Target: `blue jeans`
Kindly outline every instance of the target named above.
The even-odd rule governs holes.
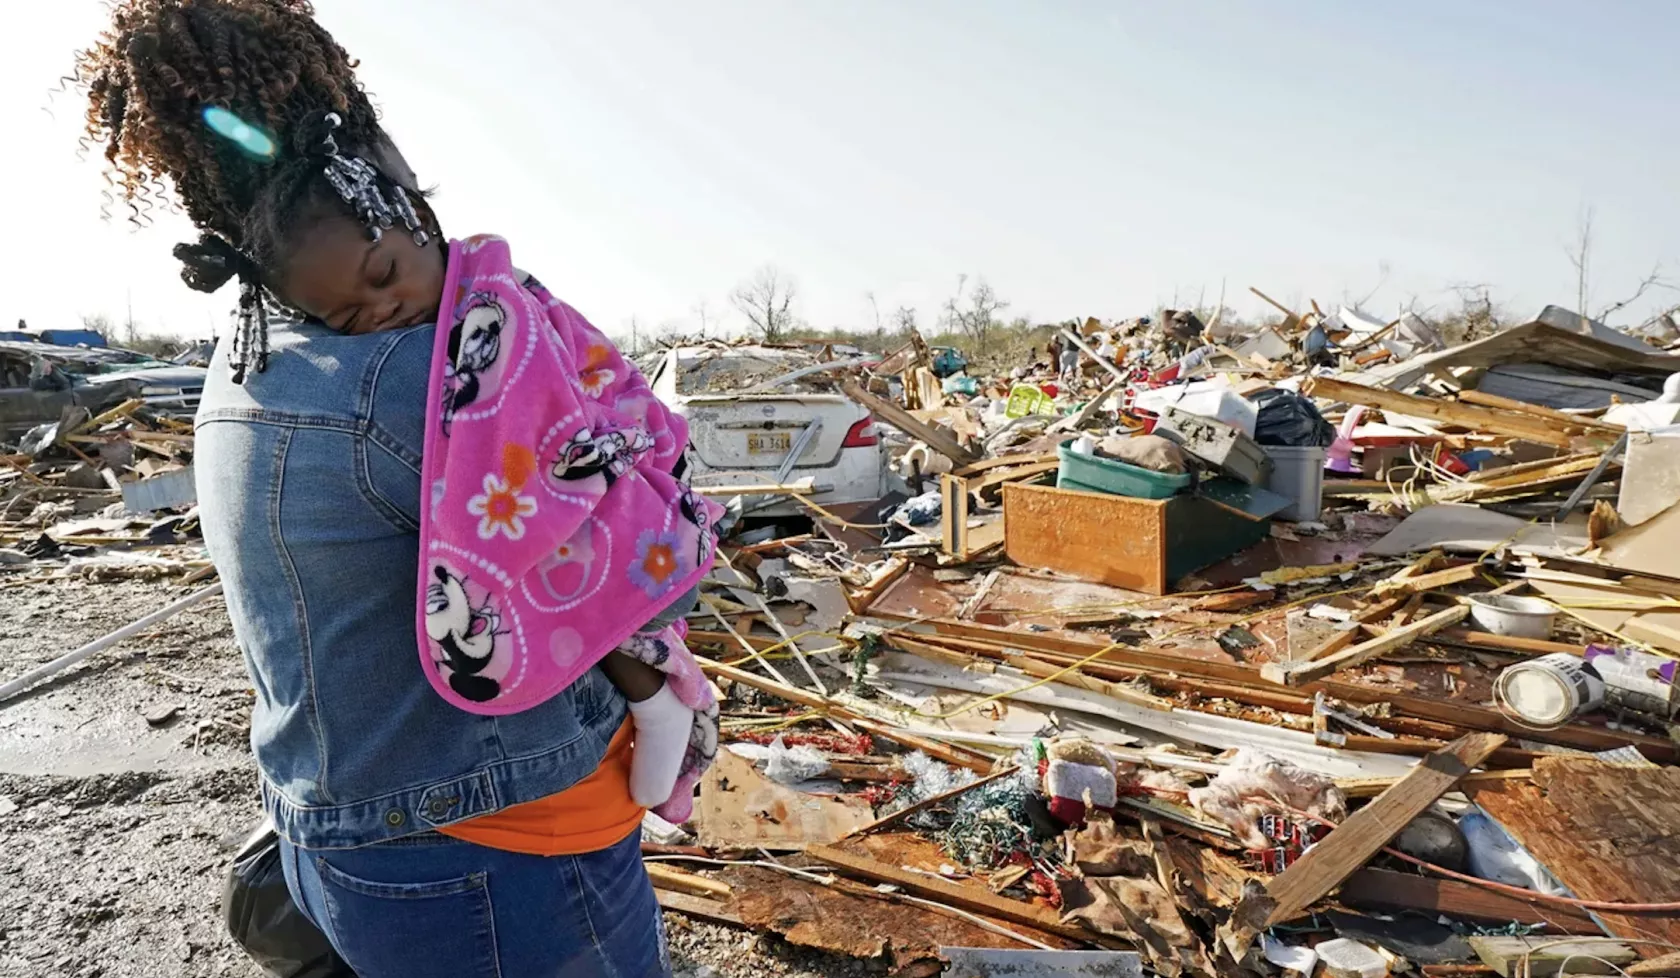
[[[303,850],[281,839],[283,868],[293,896],[360,978],[598,978],[666,978],[669,966],[661,914],[640,858],[639,830],[609,848],[581,856],[541,857],[502,851],[431,833],[351,850]]]

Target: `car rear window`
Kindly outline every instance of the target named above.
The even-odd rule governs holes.
[[[752,354],[731,352],[704,356],[678,358],[677,393],[685,395],[718,394],[744,390],[816,362],[816,358],[782,354]],[[797,389],[805,386],[801,383],[794,385]]]

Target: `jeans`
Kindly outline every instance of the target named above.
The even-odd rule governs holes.
[[[430,833],[351,850],[303,850],[281,839],[283,869],[294,898],[360,978],[666,978],[670,972],[661,913],[640,858],[640,831],[604,850],[577,856],[542,857],[503,851]]]

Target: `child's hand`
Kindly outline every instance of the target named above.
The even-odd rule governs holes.
[[[629,704],[634,726],[634,744],[630,780],[631,796],[638,806],[650,808],[665,802],[671,794],[688,748],[695,715],[666,684],[650,697]]]

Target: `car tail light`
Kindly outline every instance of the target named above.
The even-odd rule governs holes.
[[[842,448],[871,447],[879,444],[879,437],[874,428],[874,419],[870,417],[865,417],[854,424],[848,431],[842,443]]]

